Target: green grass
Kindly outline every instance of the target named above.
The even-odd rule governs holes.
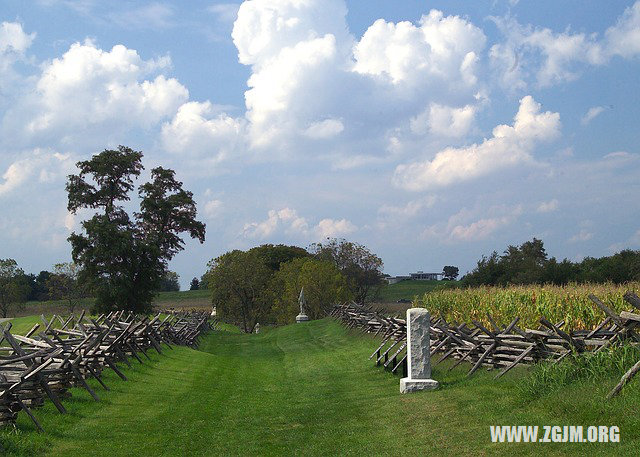
[[[154,305],[165,306],[171,306],[173,305],[181,307],[186,307],[190,306],[199,307],[203,306],[207,307],[211,307],[211,292],[206,289],[201,290],[193,290],[173,292],[160,292],[154,301]]]
[[[110,374],[105,378],[112,392],[97,390],[103,401],[95,404],[85,392],[75,389],[73,399],[64,402],[70,414],[61,416],[49,404],[35,412],[47,433],[38,434],[22,412],[16,432],[0,432],[0,442],[7,455],[106,455],[110,456],[243,455],[636,455],[640,440],[640,418],[636,411],[640,398],[640,381],[632,382],[617,399],[607,402],[603,398],[618,379],[606,376],[596,384],[578,380],[548,391],[541,390],[533,400],[521,394],[521,386],[529,370],[515,370],[495,382],[493,373],[482,370],[469,379],[465,377],[468,365],[447,372],[447,366],[437,365],[432,376],[442,383],[439,391],[399,395],[399,378],[374,366],[367,358],[377,345],[377,339],[346,330],[335,321],[326,319],[267,330],[255,336],[224,331],[207,336],[198,352],[181,347],[152,356],[153,361],[124,370],[130,380],[124,383]],[[615,444],[491,444],[488,425],[508,425],[619,425],[622,443]]]
[[[23,335],[27,333],[34,325],[34,324],[39,323],[42,327],[43,323],[39,316],[25,316],[23,317],[13,318],[7,321],[12,323],[11,332],[14,334]],[[51,318],[50,314],[49,316],[46,316],[47,320]],[[6,321],[3,325],[7,326]]]
[[[398,283],[383,286],[376,301],[384,303],[393,303],[400,299],[404,299],[412,301],[417,296],[421,297],[426,293],[431,291],[439,287],[451,287],[458,282],[454,281],[417,280],[406,280]]]

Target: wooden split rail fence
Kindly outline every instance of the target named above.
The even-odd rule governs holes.
[[[112,370],[123,380],[128,380],[116,365],[121,362],[131,366],[130,357],[143,364],[143,357],[149,359],[148,350],[154,350],[160,353],[173,345],[183,345],[196,348],[203,333],[213,329],[208,313],[201,312],[179,313],[162,318],[160,314],[151,319],[120,311],[94,318],[87,317],[84,312],[77,317],[73,315],[64,319],[55,315],[49,320],[41,316],[42,324],[36,324],[24,335],[11,334],[11,323],[0,326],[0,426],[14,424],[19,411],[25,411],[40,432],[42,428],[31,409],[43,405],[45,398],[50,399],[60,413],[66,412],[61,400],[71,396],[69,389],[75,385],[85,389],[98,402],[100,397],[86,381],[93,377],[106,390],[110,390],[102,378],[103,370]]]
[[[519,364],[531,364],[544,360],[559,362],[571,354],[600,351],[609,346],[625,342],[634,345],[640,344],[640,313],[640,297],[628,291],[623,298],[637,312],[625,311],[617,314],[594,295],[590,295],[590,300],[607,316],[595,329],[563,331],[564,321],[553,323],[544,318],[540,318],[540,327],[536,329],[518,328],[519,317],[505,325],[499,325],[491,315],[487,314],[488,326],[474,320],[470,324],[449,323],[443,317],[432,319],[430,327],[430,347],[431,357],[441,354],[433,364],[437,364],[447,359],[456,359],[449,370],[466,361],[470,363],[469,376],[483,366],[499,371],[494,378],[499,378]],[[365,307],[350,303],[335,306],[330,315],[339,319],[349,328],[356,328],[366,332],[381,336],[382,340],[379,346],[369,358],[376,360],[376,365],[381,365],[395,373],[401,368],[406,377],[406,353],[407,341],[406,320],[385,316],[369,307]],[[609,393],[608,398],[617,395],[625,384],[640,370],[640,360],[621,378],[619,384]]]

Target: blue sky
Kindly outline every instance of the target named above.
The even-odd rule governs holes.
[[[64,185],[76,162],[120,143],[144,152],[147,171],[158,164],[174,168],[198,202],[200,216],[208,225],[205,245],[190,242],[171,264],[185,286],[192,277],[201,275],[208,260],[231,249],[275,242],[304,246],[334,236],[361,242],[384,259],[386,273],[399,274],[417,270],[437,271],[450,263],[467,272],[483,254],[539,237],[553,256],[575,260],[640,247],[639,191],[640,45],[640,2],[550,1],[436,1],[252,0],[241,3],[203,1],[179,2],[20,1],[0,0],[0,258],[14,257],[25,270],[35,272],[71,258],[67,238],[86,214],[68,215]]]

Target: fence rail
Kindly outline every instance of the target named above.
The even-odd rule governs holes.
[[[42,324],[36,324],[24,335],[11,334],[11,323],[0,326],[0,426],[14,424],[20,411],[25,411],[40,432],[44,430],[31,409],[43,405],[46,397],[52,402],[60,413],[67,413],[61,401],[71,396],[69,389],[75,385],[85,389],[98,402],[100,397],[86,381],[93,377],[106,390],[110,390],[102,378],[103,370],[112,370],[123,380],[128,380],[116,364],[121,362],[131,366],[130,357],[143,364],[143,358],[150,359],[148,351],[153,350],[159,353],[173,345],[182,345],[197,348],[202,333],[214,329],[207,312],[184,312],[162,317],[161,313],[151,319],[120,311],[90,319],[84,311],[78,316],[72,315],[66,318],[54,315],[50,321],[41,315]]]
[[[632,311],[624,311],[618,315],[594,295],[589,296],[594,305],[604,312],[606,318],[594,329],[575,330],[568,332],[562,330],[565,321],[553,323],[544,318],[540,318],[540,327],[536,329],[518,328],[518,317],[506,325],[499,325],[494,318],[487,313],[490,329],[474,319],[470,324],[448,322],[442,317],[432,320],[430,327],[430,348],[431,358],[440,353],[435,365],[447,359],[457,359],[449,368],[450,370],[467,360],[471,365],[467,375],[470,376],[482,367],[499,370],[494,378],[499,378],[519,364],[533,364],[543,360],[559,362],[569,355],[590,352],[598,352],[613,345],[625,342],[635,345],[640,344],[638,329],[640,325],[640,314],[632,312],[640,310],[640,297],[629,292],[624,295],[624,300],[632,307]],[[356,328],[382,337],[381,343],[369,358],[395,373],[402,367],[406,377],[406,323],[404,319],[388,317],[370,308],[350,303],[335,306],[330,315],[339,319],[349,328]],[[617,395],[625,384],[629,382],[640,369],[640,360],[621,379],[620,383],[609,393],[608,398]]]

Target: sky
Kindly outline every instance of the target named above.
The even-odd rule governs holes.
[[[189,239],[169,267],[180,275],[183,287],[206,270],[206,262],[232,249],[244,249],[266,243],[306,246],[333,236],[362,243],[384,260],[386,274],[397,275],[418,271],[441,272],[443,265],[457,265],[462,273],[471,270],[482,256],[539,237],[551,256],[573,260],[609,255],[626,248],[640,250],[640,1],[513,1],[251,0],[235,3],[209,1],[171,2],[73,0],[0,1],[0,258],[14,258],[25,271],[34,273],[72,259],[67,238],[91,213],[68,214],[65,183],[78,161],[122,144],[144,153],[141,185],[155,165],[172,168],[198,203],[198,217],[208,226],[204,245]]]

